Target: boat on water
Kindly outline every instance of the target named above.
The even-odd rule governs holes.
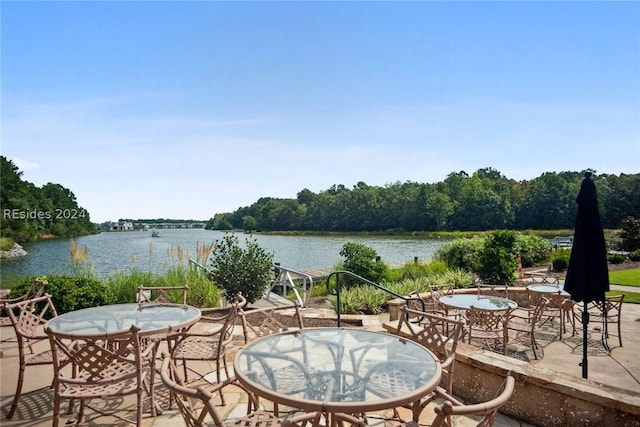
[[[158,231],[152,231],[152,235],[150,236],[155,237],[160,237],[160,232]]]

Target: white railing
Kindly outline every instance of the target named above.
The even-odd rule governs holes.
[[[274,265],[274,269],[278,274],[276,278],[271,284],[266,294],[265,298],[268,300],[274,289],[279,287],[281,291],[281,296],[286,297],[287,291],[292,290],[299,304],[304,307],[313,288],[313,279],[309,274],[286,268],[279,265]]]

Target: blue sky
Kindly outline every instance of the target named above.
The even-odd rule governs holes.
[[[397,182],[441,182],[449,173],[490,167],[515,180],[533,179],[545,172],[580,171],[589,168],[607,174],[640,173],[640,2],[146,2],[1,2],[2,123],[0,152],[21,168],[24,179],[39,186],[52,181],[70,189],[95,222],[128,218],[169,218],[202,219],[250,205],[262,196],[292,198],[302,189],[321,192],[337,183],[350,188],[359,182],[380,186]]]

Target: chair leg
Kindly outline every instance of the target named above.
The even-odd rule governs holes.
[[[532,331],[531,336],[531,345],[535,360],[538,360],[537,351],[538,346],[535,338],[535,335]]]
[[[56,397],[54,398],[53,417],[53,427],[58,427],[59,423],[59,419],[61,400]]]
[[[139,387],[137,394],[137,403],[136,422],[136,426],[139,426],[138,427],[142,425],[142,421],[143,399],[143,389]],[[151,411],[153,416],[155,417],[155,409],[153,399],[151,396]]]
[[[17,408],[17,405],[21,396],[22,386],[23,386],[25,370],[24,361],[21,361],[20,364],[21,366],[19,372],[17,384],[12,404],[9,411],[7,415],[7,419],[11,419],[13,416]]]
[[[222,383],[221,376],[220,365],[220,361],[216,361],[216,367],[217,379],[218,383]],[[220,388],[219,392],[221,400],[221,404],[224,406],[226,404],[223,391]],[[225,372],[226,370],[226,361],[223,357],[225,368]]]
[[[83,399],[81,399],[77,416],[76,423],[77,426],[81,424],[82,423],[84,418],[85,400]]]
[[[620,315],[618,315],[618,323],[617,321],[618,331],[619,344],[622,348],[621,330],[621,326]]]

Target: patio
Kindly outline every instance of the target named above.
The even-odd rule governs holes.
[[[541,339],[544,355],[539,361],[528,362],[463,345],[458,358],[460,365],[456,374],[467,377],[478,361],[522,369],[533,370],[556,388],[568,388],[573,390],[573,394],[588,393],[600,393],[603,399],[618,401],[617,405],[628,413],[626,423],[617,425],[640,426],[640,413],[627,412],[640,410],[640,361],[637,356],[640,352],[640,308],[632,303],[624,306],[623,320],[624,347],[618,347],[616,338],[609,340],[613,348],[610,354],[603,349],[599,339],[599,331],[593,331],[589,355],[589,380],[581,379],[579,363],[582,357],[581,336],[565,337],[562,341]],[[50,426],[52,422],[52,391],[49,387],[53,372],[51,366],[33,366],[28,368],[22,397],[12,420],[6,420],[6,412],[13,396],[18,369],[17,351],[13,343],[5,341],[13,337],[12,327],[2,327],[0,331],[2,357],[0,359],[1,387],[0,404],[2,411],[0,422],[1,426]],[[172,411],[168,409],[168,393],[158,378],[155,385],[157,401],[164,410],[163,414],[153,418],[145,410],[143,426],[185,425],[174,404]],[[227,405],[222,409],[230,418],[244,413],[246,406],[246,396],[239,391],[226,393]],[[104,409],[118,408],[117,414],[130,417],[134,410],[134,400],[126,398],[124,402],[118,399],[93,402]],[[385,331],[384,325],[390,322],[389,313],[378,316],[357,316],[361,321],[363,328],[375,331]],[[88,411],[88,425],[131,425],[114,417],[97,417],[93,411]],[[500,414],[495,426],[524,427],[532,425]],[[333,317],[332,311],[320,309],[304,309],[303,317]],[[233,349],[227,357],[234,358],[237,349],[245,343],[239,326],[234,333]],[[420,422],[428,423],[433,412],[427,407]],[[201,368],[213,371],[215,366],[206,362],[198,362],[206,365]],[[541,381],[539,376],[533,382]]]

